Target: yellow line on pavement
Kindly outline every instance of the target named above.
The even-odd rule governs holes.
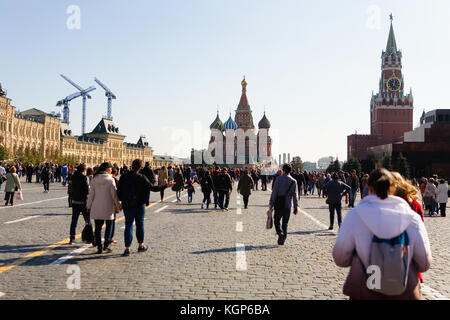
[[[42,255],[50,251],[51,250],[40,250],[31,253],[22,258],[18,258],[13,265],[5,266],[1,266],[0,269],[0,274],[4,272],[12,269],[23,264],[28,261],[34,258]],[[70,238],[67,238],[57,243],[48,246],[45,248],[52,249],[58,247],[65,244],[69,244]],[[146,206],[146,210],[158,204],[163,203],[159,201],[153,203],[148,206]],[[125,219],[124,215],[123,217],[116,219],[116,223]],[[167,200],[175,196],[177,194],[173,194],[173,195],[167,197],[162,200]],[[81,232],[74,237],[77,239],[81,238]]]

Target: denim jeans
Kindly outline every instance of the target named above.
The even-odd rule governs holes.
[[[89,216],[87,212],[86,205],[87,204],[72,204],[72,219],[70,227],[70,240],[75,240],[76,228],[78,220],[80,213],[83,217],[86,223],[90,222],[89,221]]]
[[[193,191],[188,191],[188,202],[192,202],[193,196]]]
[[[351,189],[349,193],[349,207],[354,207],[354,203],[356,199],[357,189]]]
[[[226,208],[228,208],[230,198],[229,193],[228,191],[219,191],[219,206],[221,209]],[[225,202],[224,204],[224,200],[225,198]]]
[[[206,203],[207,208],[208,208],[210,203],[211,203],[211,199],[210,197],[211,193],[210,192],[208,193],[204,193],[204,197],[202,203]]]
[[[311,196],[312,195],[314,194],[315,184],[314,182],[311,182],[309,188],[311,192]]]
[[[67,182],[67,175],[63,175],[63,180],[62,185],[65,186]]]
[[[290,214],[291,210],[292,209],[288,208],[287,209],[275,210],[274,219],[274,223],[275,229],[278,235],[280,235],[281,231],[282,231],[284,235],[284,239],[286,239],[287,235],[288,221],[289,223]],[[280,226],[280,221],[282,220],[281,229]]]
[[[218,204],[218,198],[219,200],[218,193],[219,192],[214,191],[213,194],[214,203],[215,207],[216,208]]]
[[[331,203],[329,204],[330,220],[330,227],[333,227],[334,225],[334,211],[336,210],[337,215],[338,219],[338,225],[340,226],[342,222],[342,217],[341,210],[342,206],[341,203]]]
[[[136,224],[136,236],[139,244],[143,243],[144,239],[144,219],[146,207],[143,205],[137,208],[123,208],[125,219],[125,232],[124,230],[125,247],[130,247],[132,242],[133,236],[133,222],[137,223]]]
[[[112,224],[113,220],[93,220],[95,221],[95,237],[97,246],[99,250],[106,249],[109,245],[111,242],[111,236]],[[101,234],[102,228],[105,223],[105,221],[106,221],[105,238],[104,245],[102,249]]]

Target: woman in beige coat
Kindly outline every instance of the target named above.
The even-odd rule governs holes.
[[[109,248],[111,241],[112,224],[114,219],[114,214],[120,207],[120,203],[117,194],[117,190],[115,181],[111,174],[112,166],[110,163],[105,162],[100,166],[91,183],[87,203],[87,208],[90,213],[90,218],[95,220],[95,238],[98,250],[97,253],[100,254],[104,251],[111,252]],[[102,248],[101,235],[101,230],[106,221],[105,240],[104,245]]]
[[[158,186],[168,185],[168,171],[166,167],[164,165],[158,172]],[[162,190],[161,192],[160,190],[161,198],[161,202],[163,202],[164,196],[164,190]]]

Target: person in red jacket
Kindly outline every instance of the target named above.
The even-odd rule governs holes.
[[[419,200],[419,194],[420,190],[419,190],[411,183],[405,179],[403,177],[400,173],[396,172],[391,172],[395,180],[396,184],[396,188],[395,195],[402,198],[410,205],[411,209],[420,215],[423,222],[424,220],[424,212],[423,208],[421,204],[418,200]],[[418,276],[421,283],[423,283],[423,279],[421,273],[418,273]]]

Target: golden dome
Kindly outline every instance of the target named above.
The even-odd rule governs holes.
[[[247,81],[245,79],[245,75],[244,78],[241,83],[242,86],[246,86],[247,85]]]

